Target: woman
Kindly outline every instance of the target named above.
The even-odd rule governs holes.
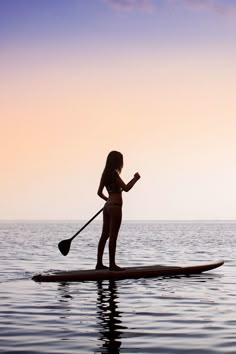
[[[97,262],[96,269],[107,269],[107,267],[103,265],[103,255],[105,246],[109,237],[109,268],[108,269],[117,271],[122,270],[115,262],[116,246],[118,234],[122,219],[122,191],[128,192],[140,178],[139,174],[135,172],[134,178],[127,184],[124,183],[120,176],[121,171],[123,167],[123,156],[120,152],[112,151],[107,156],[106,164],[103,172],[98,190],[98,195],[106,201],[103,212],[103,227],[101,237],[98,245]],[[108,197],[105,196],[103,192],[104,187],[106,187],[108,193]]]

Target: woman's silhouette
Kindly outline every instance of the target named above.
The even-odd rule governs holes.
[[[123,269],[116,265],[115,260],[117,239],[122,219],[122,191],[128,192],[140,178],[139,173],[135,173],[133,179],[127,184],[121,179],[120,174],[123,167],[123,155],[117,151],[111,151],[107,157],[106,164],[103,172],[98,190],[98,195],[106,201],[103,212],[103,227],[101,236],[98,244],[97,261],[96,269],[103,269],[108,268],[103,265],[103,255],[105,246],[109,237],[109,269],[118,271]],[[108,197],[104,195],[103,190],[105,186],[108,193]]]

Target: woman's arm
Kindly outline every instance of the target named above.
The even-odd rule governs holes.
[[[128,192],[140,178],[140,177],[139,173],[135,173],[135,174],[132,180],[127,184],[124,183],[124,182],[118,174],[117,175],[117,181],[118,185],[122,188],[123,191]]]
[[[99,197],[100,197],[104,200],[106,201],[109,199],[104,195],[103,191],[104,187],[104,183],[103,183],[102,179],[101,179],[97,193]]]

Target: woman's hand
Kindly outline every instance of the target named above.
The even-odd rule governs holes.
[[[133,179],[127,184],[124,183],[122,179],[121,179],[119,175],[117,175],[117,182],[120,187],[123,191],[128,192],[140,178],[140,177],[139,173],[135,173]]]

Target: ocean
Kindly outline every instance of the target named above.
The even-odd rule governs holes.
[[[236,222],[166,222],[124,221],[121,228],[117,248],[117,263],[122,266],[150,265],[154,264],[175,265],[202,264],[224,259],[225,263],[222,267],[200,275],[96,282],[66,283],[36,283],[31,279],[34,274],[51,271],[95,268],[96,259],[96,249],[102,226],[101,221],[93,221],[72,243],[70,253],[65,257],[61,255],[57,247],[58,242],[71,236],[86,222],[49,222],[37,221],[5,222],[1,221],[0,226],[0,244],[1,248],[0,269],[0,353],[24,353],[37,354],[42,353],[85,354],[89,353],[130,354],[142,353],[175,354],[236,354],[236,261],[235,257],[236,235]],[[106,263],[108,256],[107,249],[104,258]]]

